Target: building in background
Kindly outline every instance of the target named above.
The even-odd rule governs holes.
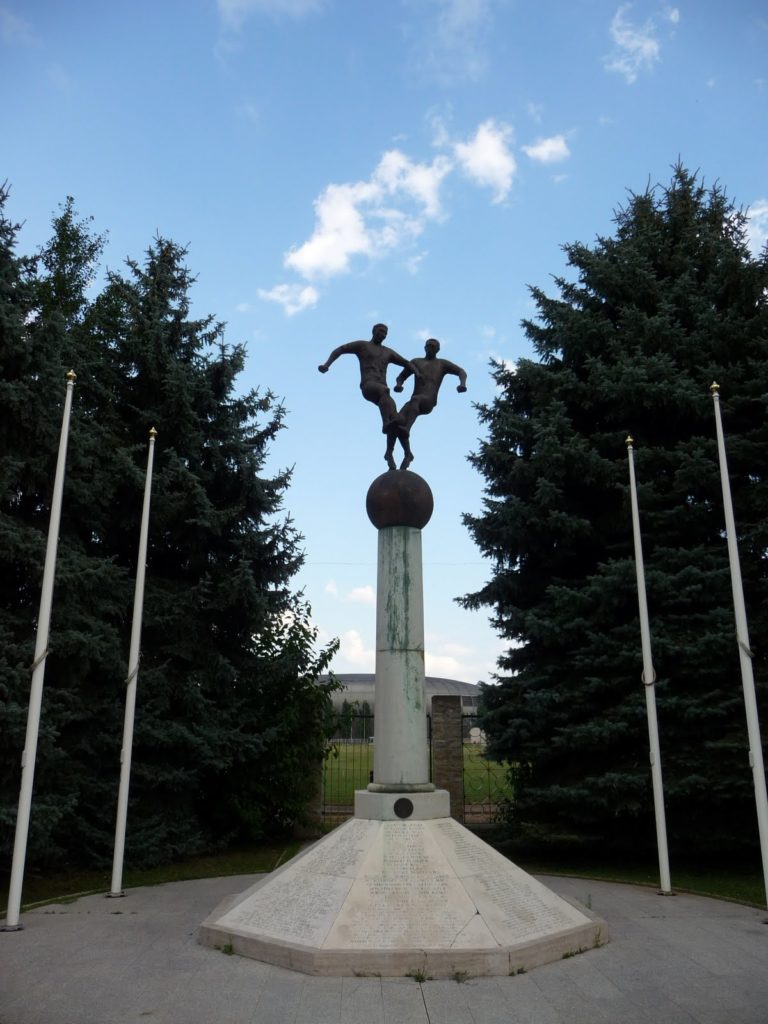
[[[365,702],[372,713],[374,713],[374,688],[375,678],[374,674],[335,674],[335,678],[343,684],[343,689],[333,693],[332,698],[335,707],[340,711],[346,700],[348,705],[358,705],[361,709]],[[426,685],[427,711],[431,712],[432,697],[438,695],[457,695],[461,697],[463,714],[476,714],[478,709],[480,690],[478,685],[457,680],[438,677],[427,676],[425,681]]]

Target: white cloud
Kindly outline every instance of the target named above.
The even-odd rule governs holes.
[[[284,265],[308,280],[330,277],[348,270],[352,258],[356,256],[373,257],[396,248],[421,234],[426,221],[441,217],[439,193],[442,182],[451,169],[451,162],[444,156],[438,156],[429,164],[415,163],[398,149],[385,152],[370,178],[366,181],[328,185],[315,202],[316,225],[312,236],[301,245],[290,250],[284,258]]]
[[[762,198],[754,202],[748,211],[747,230],[747,239],[749,247],[754,255],[758,256],[768,241],[768,199]]]
[[[476,184],[493,188],[495,192],[493,201],[497,203],[504,200],[510,189],[517,168],[515,159],[508,145],[512,132],[511,127],[502,123],[497,123],[492,119],[484,122],[479,126],[473,138],[465,143],[455,143],[454,153],[464,173]]]
[[[319,296],[317,289],[309,285],[295,284],[279,284],[268,290],[258,288],[258,294],[261,299],[282,305],[287,315],[291,316],[317,304]]]
[[[492,351],[489,356],[496,362],[500,364],[505,370],[514,375],[517,371],[517,362],[516,360],[503,357]]]
[[[234,308],[236,312],[241,313],[247,312],[250,308],[250,304],[247,302],[242,302],[236,304]]]
[[[250,100],[244,100],[236,109],[238,114],[247,120],[256,123],[260,121],[261,113],[257,104]]]
[[[669,7],[664,10],[664,17],[672,24],[679,24],[681,17],[680,10],[677,8]]]
[[[447,642],[444,643],[442,648],[446,655],[452,656],[458,658],[466,657],[474,653],[472,649],[456,643]]]
[[[347,270],[351,256],[370,252],[372,245],[363,216],[358,207],[371,198],[373,194],[369,184],[364,183],[335,185],[331,184],[315,202],[316,226],[313,234],[309,240],[286,255],[283,265],[293,268],[306,278],[311,279],[317,276],[329,276]]]
[[[494,669],[496,653],[494,649],[481,651],[448,638],[446,634],[429,632],[425,636],[425,669],[427,675],[440,676],[474,683],[483,678],[487,678]]]
[[[334,597],[338,596],[338,588],[335,580],[331,579],[325,584],[324,588],[324,592]]]
[[[424,73],[443,84],[452,84],[461,79],[478,80],[486,73],[488,65],[485,43],[492,24],[492,0],[431,0],[431,4],[425,4],[423,0],[411,0],[411,9],[417,13],[437,11],[436,17],[427,22],[413,51],[412,60],[417,71]]]
[[[529,115],[536,123],[540,123],[542,119],[544,110],[544,105],[539,103],[529,102],[527,105],[527,111]]]
[[[444,157],[438,157],[430,164],[413,163],[400,150],[391,150],[384,154],[374,174],[374,181],[381,182],[388,195],[395,195],[400,193],[421,203],[426,217],[435,218],[441,214],[439,196],[439,190],[443,179],[451,169],[451,163]]]
[[[0,40],[10,44],[31,44],[35,42],[35,36],[31,26],[28,22],[18,16],[7,6],[3,4],[0,7]]]
[[[376,600],[374,588],[370,585],[366,585],[354,588],[348,593],[346,599],[352,603],[360,603],[374,605]]]
[[[497,332],[495,327],[488,325],[484,325],[481,329],[481,333],[484,338],[491,339],[495,337]]]
[[[415,276],[421,269],[421,265],[428,254],[425,250],[407,258],[405,266],[408,272],[411,276]]]
[[[223,22],[228,28],[238,30],[251,15],[266,15],[274,17],[284,16],[294,18],[301,18],[308,14],[321,11],[325,5],[323,0],[216,0],[220,16]]]
[[[457,679],[473,683],[483,678],[487,679],[494,669],[495,665],[493,652],[488,650],[480,652],[458,644],[434,641],[426,637],[425,670],[427,675]]]
[[[654,34],[655,26],[651,20],[640,26],[633,24],[626,15],[632,4],[623,4],[617,10],[611,22],[610,31],[615,47],[614,53],[605,60],[607,70],[622,73],[629,84],[634,83],[641,71],[649,71],[660,58],[660,45]]]
[[[527,156],[533,160],[543,163],[555,163],[566,159],[571,155],[565,137],[561,134],[545,138],[538,138],[533,144],[522,147]]]
[[[426,120],[430,128],[432,135],[432,145],[436,148],[446,148],[450,143],[450,137],[448,129],[448,123],[451,117],[451,113],[450,109],[446,112],[440,112],[432,108],[426,115]]]
[[[373,671],[375,664],[375,650],[365,646],[362,636],[357,630],[348,630],[341,636],[338,658],[348,666],[358,671]],[[334,671],[343,671],[342,666],[334,665]]]
[[[460,674],[462,670],[461,664],[457,658],[449,655],[441,655],[431,654],[428,650],[425,654],[425,671],[427,675],[448,678],[457,678]]]
[[[59,64],[53,64],[48,67],[47,72],[48,78],[54,88],[60,92],[67,92],[72,88],[73,80],[69,72]]]
[[[368,179],[352,182],[328,184],[314,201],[315,219],[314,229],[308,239],[288,250],[283,257],[283,267],[296,273],[311,285],[284,283],[258,293],[261,298],[281,304],[289,316],[317,304],[319,297],[316,283],[349,271],[355,259],[375,260],[404,248],[407,252],[404,264],[410,274],[417,273],[427,251],[415,251],[415,243],[429,222],[440,221],[444,216],[441,200],[443,182],[458,166],[473,184],[494,189],[493,202],[498,203],[505,199],[511,187],[517,167],[510,145],[512,130],[507,124],[486,120],[468,141],[451,143],[445,128],[441,127],[440,145],[451,150],[454,158],[442,152],[429,162],[416,162],[398,148],[384,153]]]

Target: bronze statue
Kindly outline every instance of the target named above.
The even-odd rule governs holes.
[[[378,405],[382,418],[382,431],[386,434],[391,430],[397,414],[396,406],[386,382],[387,367],[393,363],[407,369],[411,374],[416,372],[413,364],[382,343],[389,332],[385,324],[376,324],[372,329],[371,341],[353,341],[340,346],[333,350],[325,363],[318,366],[320,373],[326,373],[336,359],[345,354],[352,354],[358,356],[361,376],[360,388],[365,399]]]
[[[417,416],[428,414],[436,405],[438,392],[444,377],[449,374],[458,375],[460,382],[457,391],[466,392],[466,372],[452,362],[436,357],[441,345],[436,339],[429,339],[425,344],[426,357],[407,360],[383,344],[389,330],[385,324],[377,324],[373,327],[371,341],[352,341],[333,350],[325,363],[319,365],[318,370],[325,374],[338,357],[345,354],[357,355],[361,376],[360,387],[364,398],[378,406],[382,420],[382,431],[387,437],[387,446],[384,457],[390,469],[396,469],[393,452],[396,441],[400,441],[404,454],[400,469],[406,469],[414,459],[409,442],[410,430]],[[413,375],[415,379],[414,391],[411,398],[398,413],[386,380],[387,369],[391,363],[403,368],[396,381],[395,392],[403,392],[403,382]]]
[[[410,448],[409,438],[411,427],[418,416],[429,414],[436,406],[440,387],[446,375],[455,375],[460,379],[456,390],[460,393],[466,392],[466,371],[451,361],[438,357],[440,342],[432,337],[425,342],[425,358],[414,358],[411,362],[415,369],[416,378],[413,393],[409,401],[401,408],[396,421],[396,432],[388,434],[388,449],[385,458],[393,469],[393,454],[395,436],[402,445],[405,457],[400,469],[406,469],[413,460],[413,454]],[[402,392],[404,383],[414,371],[407,367],[397,376],[394,392]]]

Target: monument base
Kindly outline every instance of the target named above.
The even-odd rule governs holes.
[[[199,942],[308,974],[342,976],[358,975],[452,977],[456,975],[509,975],[601,945],[608,937],[607,925],[588,910],[563,900],[450,817],[396,820],[353,818],[241,895],[226,900],[200,927]],[[401,795],[361,793],[357,796],[394,801]],[[414,808],[424,798],[441,798],[441,790],[431,794],[412,794]]]
[[[447,790],[434,790],[421,792],[374,790],[370,787],[366,790],[355,791],[355,818],[392,821],[405,820],[415,821],[450,817],[450,796]]]

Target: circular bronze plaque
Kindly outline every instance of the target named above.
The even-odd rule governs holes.
[[[395,801],[393,810],[397,816],[402,819],[406,819],[412,815],[414,808],[412,801],[408,798],[402,797]]]

